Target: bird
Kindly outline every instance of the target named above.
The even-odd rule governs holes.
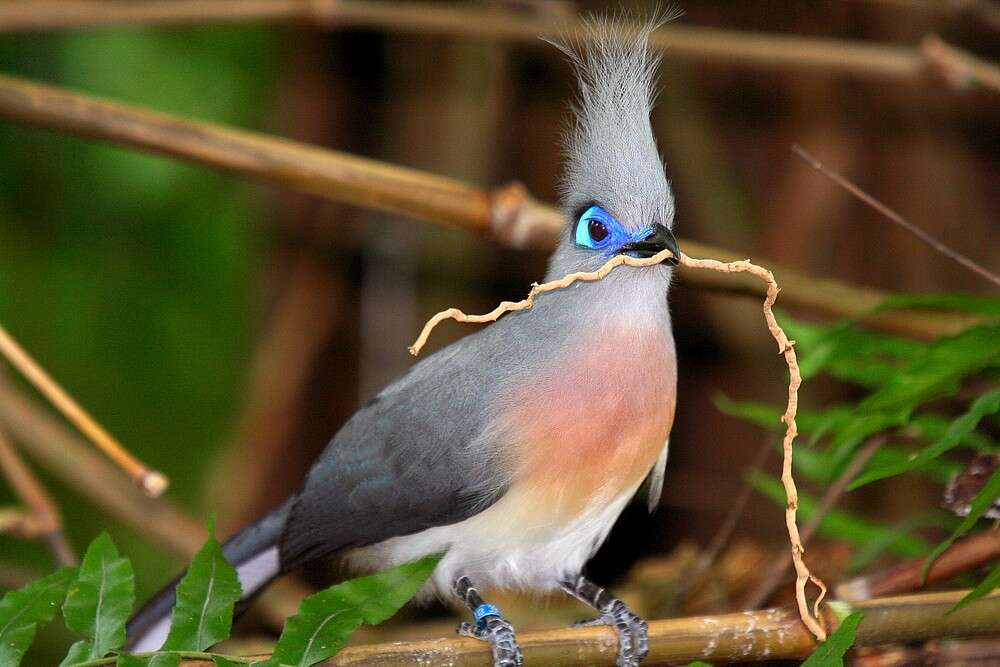
[[[360,570],[375,570],[398,565],[426,555],[444,553],[426,586],[426,596],[457,597],[474,619],[459,626],[458,633],[489,642],[495,667],[518,667],[524,660],[512,622],[479,592],[485,588],[567,593],[595,609],[597,618],[584,624],[612,626],[618,637],[617,665],[636,667],[648,653],[648,624],[620,600],[585,576],[585,568],[628,503],[644,493],[651,511],[659,504],[676,401],[677,366],[668,295],[676,259],[646,267],[621,266],[602,279],[539,295],[532,309],[510,314],[419,361],[354,414],[335,435],[312,466],[299,492],[224,543],[223,554],[236,569],[247,601],[279,576],[316,560],[338,555]],[[546,279],[597,269],[615,255],[650,257],[665,249],[680,257],[673,231],[675,203],[650,122],[658,60],[648,39],[661,20],[627,24],[595,17],[586,22],[582,38],[552,41],[571,61],[580,88],[563,139],[565,168],[560,191],[565,227],[549,260]],[[153,598],[128,624],[129,642],[134,650],[156,650],[167,635],[176,581]]]

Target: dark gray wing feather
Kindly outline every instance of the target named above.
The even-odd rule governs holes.
[[[283,569],[289,569],[344,548],[367,545],[432,527],[458,522],[493,504],[507,485],[491,467],[488,453],[481,457],[469,449],[490,417],[490,393],[496,389],[487,379],[491,352],[504,353],[492,344],[503,327],[496,325],[462,340],[422,361],[353,416],[332,440],[312,468],[300,494],[295,499],[279,543]]]

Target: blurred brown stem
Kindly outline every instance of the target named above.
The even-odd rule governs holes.
[[[823,520],[840,499],[850,483],[859,473],[886,440],[886,436],[880,435],[869,439],[854,457],[849,465],[835,482],[829,486],[815,512],[803,526],[801,533],[801,539],[804,545],[809,542]],[[769,598],[785,576],[792,563],[790,555],[784,555],[775,562],[756,587],[746,597],[741,606],[745,609],[757,609]]]
[[[47,544],[56,562],[60,565],[68,565],[76,563],[76,555],[64,535],[61,515],[57,506],[44,487],[21,458],[4,429],[0,426],[0,469],[14,493],[27,509],[22,526],[28,529],[25,537],[40,539]]]
[[[535,43],[539,36],[577,38],[584,34],[578,21],[569,18],[528,15],[486,8],[439,3],[369,2],[362,0],[145,0],[141,2],[111,2],[96,0],[34,0],[29,3],[9,0],[0,4],[0,32],[48,30],[116,25],[197,24],[272,21],[297,22],[335,28],[358,28]],[[944,81],[961,89],[974,82],[995,90],[996,66],[952,48],[945,58],[937,49],[898,47],[890,44],[738,31],[670,24],[657,30],[650,41],[655,47],[667,50],[668,57],[733,66],[846,74],[857,78],[925,83],[929,72],[945,71]]]
[[[880,573],[865,576],[841,583],[836,588],[839,597],[849,600],[859,600],[911,591],[921,588],[925,585],[947,580],[959,574],[971,571],[1000,559],[1000,529],[987,529],[972,535],[955,543],[936,560],[928,572],[926,582],[922,581],[922,573],[926,558],[915,559]]]
[[[185,120],[140,108],[106,101],[0,74],[0,116],[66,132],[132,146],[247,175],[333,200],[498,236],[510,246],[552,247],[566,226],[561,211],[533,199],[522,186],[515,184],[489,192],[456,180],[296,142],[207,123]],[[860,316],[868,313],[889,295],[880,291],[817,278],[761,259],[770,267],[782,285],[782,302],[833,316]],[[970,316],[928,311],[888,311],[865,317],[866,325],[927,339],[954,333],[978,320]],[[682,280],[697,287],[764,296],[762,285],[750,276],[681,270]],[[685,253],[732,261],[744,258],[731,252],[682,238],[681,245]]]

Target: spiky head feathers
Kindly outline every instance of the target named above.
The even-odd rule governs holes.
[[[652,132],[650,114],[655,95],[654,82],[659,57],[649,49],[649,34],[667,19],[658,19],[639,25],[595,19],[586,22],[581,37],[553,43],[569,56],[578,76],[579,94],[574,106],[574,117],[564,134],[566,165],[562,191],[564,209],[571,220],[591,205],[598,204],[609,212],[628,229],[637,231],[655,224],[672,227],[674,208],[673,197]]]

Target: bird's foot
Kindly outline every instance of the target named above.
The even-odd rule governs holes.
[[[483,601],[467,577],[461,577],[455,583],[454,592],[469,605],[475,618],[475,623],[462,622],[457,630],[458,634],[489,642],[492,649],[494,667],[523,667],[523,653],[517,641],[514,629],[511,623],[505,619],[497,608]]]
[[[523,663],[523,655],[520,647],[517,642],[513,626],[502,617],[490,615],[475,623],[462,622],[458,629],[458,634],[489,642],[492,649],[494,667],[521,667]]]
[[[648,625],[646,621],[631,611],[625,603],[616,599],[602,615],[594,619],[577,623],[576,626],[589,626],[610,625],[615,631],[618,636],[619,644],[618,654],[616,663],[617,667],[638,667],[649,651],[648,640]]]

